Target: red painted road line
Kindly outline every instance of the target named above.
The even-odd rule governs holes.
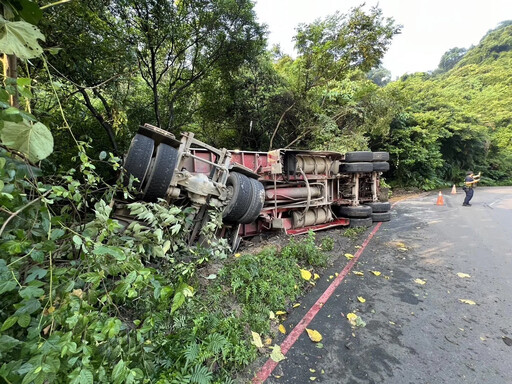
[[[361,247],[350,261],[329,286],[301,320],[294,328],[286,338],[281,345],[281,352],[285,355],[297,340],[316,315],[334,292],[335,290],[352,269],[370,241],[383,223],[379,222],[365,240]],[[278,364],[278,363],[269,358],[253,379],[252,384],[262,384],[267,379]]]

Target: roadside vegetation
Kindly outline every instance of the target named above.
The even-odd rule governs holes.
[[[285,146],[340,151],[372,149],[390,151],[392,167],[387,181],[390,186],[430,189],[460,181],[466,169],[483,172],[482,182],[488,185],[511,183],[512,165],[511,22],[505,22],[487,34],[476,48],[448,50],[435,72],[406,75],[393,83],[379,63],[400,27],[378,9],[361,7],[298,27],[295,39],[298,52],[296,59],[266,46],[265,28],[257,23],[252,1],[110,1],[64,2],[9,0],[0,5],[0,48],[3,73],[0,93],[0,379],[8,383],[228,383],[258,356],[259,350],[271,347],[282,319],[301,295],[313,286],[335,242],[326,236],[319,245],[312,233],[281,247],[268,247],[255,254],[231,254],[225,242],[213,236],[222,219],[216,214],[203,232],[207,245],[189,247],[183,239],[187,226],[187,210],[165,204],[133,202],[128,208],[137,221],[121,223],[111,218],[113,196],[129,197],[133,189],[117,181],[121,173],[122,156],[139,124],[150,123],[174,133],[189,130],[213,146],[263,151]],[[356,239],[363,230],[347,229],[345,236]]]

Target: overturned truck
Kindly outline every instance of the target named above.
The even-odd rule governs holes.
[[[154,202],[161,198],[181,207],[190,207],[191,216],[188,240],[190,244],[198,240],[201,230],[210,218],[209,209],[222,210],[223,224],[218,236],[228,238],[233,249],[237,248],[241,237],[250,237],[267,231],[282,230],[289,234],[297,234],[339,226],[369,226],[374,222],[390,221],[390,205],[387,201],[387,193],[380,188],[380,175],[389,169],[389,154],[385,152],[348,152],[344,154],[338,152],[279,149],[268,152],[260,152],[218,149],[196,139],[192,133],[184,133],[178,141],[173,134],[147,124],[140,128],[132,141],[124,162],[125,173],[136,178],[134,185],[143,201]],[[130,219],[124,208],[126,202],[117,202],[117,218]]]

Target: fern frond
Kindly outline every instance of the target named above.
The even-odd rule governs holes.
[[[207,368],[207,367],[200,365],[195,365],[192,373],[190,377],[190,381],[191,383],[200,384],[210,384],[212,380],[212,374]]]

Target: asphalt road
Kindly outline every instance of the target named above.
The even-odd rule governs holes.
[[[320,332],[323,337],[320,345],[313,343],[303,332],[265,383],[415,383],[463,383],[494,384],[512,383],[512,187],[477,188],[471,207],[462,207],[463,193],[452,195],[446,190],[443,207],[435,205],[437,193],[400,202],[394,208],[392,221],[382,225],[361,255],[357,263],[307,327]],[[348,261],[342,256],[337,264],[323,276],[315,288],[284,323],[289,333],[327,287],[336,271],[341,271]],[[352,327],[346,317],[347,313],[356,313],[367,325]],[[365,276],[357,276],[352,271],[363,271]],[[474,305],[463,303],[460,299],[474,301]],[[458,272],[470,275],[464,278],[457,276]],[[367,300],[361,304],[357,296]],[[369,271],[381,272],[379,277]],[[339,236],[340,232],[333,231],[333,236]]]

